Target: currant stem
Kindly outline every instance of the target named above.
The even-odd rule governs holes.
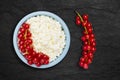
[[[75,10],[76,14],[80,17],[81,22],[85,22],[84,21],[81,15],[76,11]],[[86,26],[84,26],[85,31],[88,35],[88,32]],[[90,46],[90,41],[88,39],[88,43]]]

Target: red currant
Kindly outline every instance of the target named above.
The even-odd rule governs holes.
[[[34,64],[38,67],[41,66],[40,62],[38,62]]]
[[[32,56],[30,54],[26,54],[25,57],[27,60],[32,60]]]
[[[88,42],[86,41],[84,41],[84,45],[88,45]]]
[[[43,57],[43,54],[39,53],[38,52],[37,56],[39,59]]]
[[[46,60],[48,60],[50,58],[46,55],[45,55],[42,57]]]
[[[83,20],[88,20],[88,16],[89,15],[86,14],[82,15]]]
[[[24,29],[29,29],[29,24],[25,23],[24,23],[22,25]]]
[[[76,20],[80,20],[80,17],[78,16],[76,16]]]
[[[92,58],[93,54],[90,52],[86,55],[88,55],[88,57]]]
[[[82,67],[83,67],[84,63],[83,62],[79,62],[79,66]]]
[[[91,46],[88,45],[86,46],[87,50],[91,50]]]
[[[82,22],[82,26],[85,27],[87,23],[86,22]]]
[[[83,35],[81,38],[82,41],[85,41],[86,39]]]
[[[23,34],[21,33],[19,33],[18,36],[19,39],[23,38]]]
[[[88,33],[92,33],[92,28],[88,28]]]
[[[90,37],[93,38],[94,38],[94,34],[90,34]]]
[[[24,43],[24,41],[23,40],[19,40],[18,44],[21,45],[25,44]]]
[[[31,65],[34,63],[30,60],[28,60],[28,64]]]
[[[81,59],[80,57],[80,61],[83,62],[86,60],[82,57]]]
[[[92,63],[92,59],[88,59],[87,63],[90,64]]]
[[[91,46],[96,46],[96,42],[94,40],[91,44]]]
[[[89,21],[86,25],[87,28],[91,28],[92,26],[92,25]]]
[[[86,39],[89,39],[90,36],[87,34],[85,36]]]
[[[95,52],[96,50],[95,46],[94,48],[93,46],[91,49],[92,52]]]
[[[25,29],[21,27],[19,31],[21,32],[19,33],[24,33],[25,31]]]
[[[45,60],[44,62],[44,59],[40,59],[40,64],[44,64]]]
[[[49,60],[47,60],[43,63],[46,64],[50,63],[49,62]]]
[[[36,58],[34,58],[33,61],[34,64],[38,63],[38,59]]]
[[[95,40],[94,38],[93,38],[91,38],[89,39],[92,44]]]
[[[83,57],[85,55],[87,55],[87,53],[88,52],[84,51],[82,53]]]
[[[82,50],[83,48],[83,51],[87,51],[87,49],[88,51],[87,46],[83,46]]]
[[[76,20],[76,25],[80,26],[79,25],[81,24],[81,21],[80,20]]]
[[[83,66],[84,69],[88,69],[88,64],[86,63],[84,63]]]

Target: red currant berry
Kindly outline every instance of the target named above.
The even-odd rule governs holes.
[[[92,44],[95,40],[94,38],[93,38],[91,38],[89,39]]]
[[[96,50],[95,46],[94,48],[93,46],[91,49],[92,52],[95,52]]]
[[[35,51],[31,50],[31,55],[34,57],[36,57],[37,53]]]
[[[28,64],[31,65],[34,63],[30,60],[28,60]]]
[[[18,44],[21,45],[25,44],[24,43],[24,41],[23,40],[19,40]]]
[[[29,29],[29,24],[25,23],[24,23],[22,25],[24,29]]]
[[[39,67],[42,65],[38,62],[34,64],[38,67]]]
[[[93,57],[93,53],[90,52],[86,55],[88,55],[88,57],[92,58]]]
[[[80,20],[80,17],[78,16],[76,16],[76,20]]]
[[[26,50],[32,49],[31,48],[31,46],[29,44],[27,47],[26,45]]]
[[[44,62],[44,59],[40,59],[40,63],[41,65],[44,64],[45,60]]]
[[[87,46],[83,46],[82,50],[83,48],[83,51],[87,51],[87,49],[88,51]]]
[[[21,50],[24,49],[24,45],[19,45],[19,49]]]
[[[32,35],[29,30],[28,32],[27,30],[27,37],[31,37]]]
[[[89,39],[90,36],[87,34],[85,36],[86,39]]]
[[[83,57],[85,55],[87,55],[87,53],[88,52],[84,51],[82,53]]]
[[[22,48],[21,51],[23,53],[27,52],[26,51],[25,48]]]
[[[83,66],[84,69],[88,69],[88,64],[86,63],[84,63]]]
[[[94,38],[94,34],[90,34],[90,37],[93,38]]]
[[[83,35],[81,38],[82,41],[85,41],[86,39]]]
[[[91,50],[91,46],[88,45],[86,46],[87,50]]]
[[[19,31],[21,32],[19,33],[25,33],[25,29],[21,27]]]
[[[96,46],[96,42],[94,40],[91,44],[91,46]]]
[[[82,22],[82,26],[85,27],[87,23],[86,22]]]
[[[84,62],[85,60],[82,56],[80,59],[80,62]]]
[[[83,14],[82,16],[83,20],[88,20],[88,15],[87,14]]]
[[[37,56],[39,59],[43,57],[43,54],[39,53],[38,52]]]
[[[34,64],[38,63],[38,59],[36,58],[34,58],[33,61]]]
[[[42,57],[46,60],[49,60],[49,57],[46,55],[45,55]]]
[[[88,59],[87,63],[90,64],[92,63],[92,59]]]
[[[88,28],[88,33],[92,33],[92,28]]]
[[[47,59],[44,63],[44,64],[48,64],[49,62]]]
[[[81,21],[80,20],[76,20],[76,25],[80,26],[79,25],[81,24]]]
[[[32,39],[28,39],[29,44],[32,44],[33,40],[32,42]]]
[[[86,41],[84,41],[84,45],[88,45],[88,42]]]
[[[86,25],[87,28],[91,28],[92,26],[92,25],[89,21]]]
[[[30,54],[26,54],[25,57],[27,60],[32,60],[32,56]]]
[[[88,56],[89,55],[85,54],[83,56],[84,59],[88,58]]]
[[[19,39],[23,38],[23,34],[21,33],[19,33],[18,36]]]
[[[79,62],[79,66],[82,67],[83,67],[84,62],[83,64],[83,62]]]

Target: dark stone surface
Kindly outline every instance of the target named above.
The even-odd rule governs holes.
[[[0,51],[1,49],[0,56],[0,80],[120,80],[120,33],[120,0],[58,0],[8,0],[1,0],[0,3]],[[52,12],[56,14],[62,18],[66,23],[67,24],[71,34],[71,45],[68,53],[64,60],[57,65],[51,68],[42,70],[32,68],[24,64],[17,56],[14,50],[12,43],[13,32],[15,28],[16,25],[20,19],[29,13],[33,12],[34,11],[40,11],[38,10],[43,10]],[[89,69],[88,70],[84,70],[80,68],[77,64],[80,56],[81,56],[81,42],[79,39],[82,34],[81,33],[81,28],[77,27],[74,22],[75,13],[73,11],[77,10],[81,13],[88,13],[90,18],[91,23],[92,22],[96,37],[97,45],[97,50],[95,54],[94,60]]]

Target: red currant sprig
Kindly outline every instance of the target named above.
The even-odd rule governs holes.
[[[82,35],[81,39],[83,42],[82,51],[83,49],[82,53],[82,57],[81,57],[79,62],[79,66],[85,68],[83,69],[88,69],[89,65],[90,64],[91,64],[93,59],[94,53],[96,50],[96,46],[95,35],[93,34],[93,30],[92,25],[89,21],[88,19],[88,15],[87,14],[83,14],[82,16],[76,11],[77,14],[76,19],[76,25],[80,26],[81,25],[82,25],[84,29],[83,33],[83,37]]]
[[[33,48],[33,43],[32,45],[33,42],[31,38],[32,35],[29,30],[30,25],[26,23],[23,23],[20,29],[19,28],[18,37],[18,46],[22,54],[23,54],[27,61],[29,65],[35,64],[35,65],[39,67],[39,66],[44,65],[49,63],[49,56],[47,56],[47,55],[42,53],[42,52],[37,53]]]

